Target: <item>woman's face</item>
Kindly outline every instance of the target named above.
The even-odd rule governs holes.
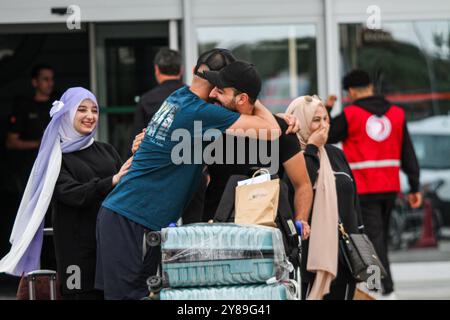
[[[310,129],[311,133],[312,133],[317,130],[329,126],[329,121],[328,114],[324,106],[319,106],[316,111],[313,117],[312,121],[310,125]]]
[[[98,118],[98,107],[93,101],[89,99],[84,99],[80,104],[75,115],[74,122],[74,127],[76,131],[83,135],[87,135],[91,133],[95,128],[97,124]]]

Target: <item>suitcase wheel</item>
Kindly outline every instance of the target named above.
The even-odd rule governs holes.
[[[158,293],[162,288],[162,278],[158,276],[152,276],[147,279],[148,290],[149,288],[150,293]]]
[[[148,233],[146,239],[148,246],[152,246],[151,247],[160,245],[161,243],[161,236],[159,232],[158,232],[153,231]]]

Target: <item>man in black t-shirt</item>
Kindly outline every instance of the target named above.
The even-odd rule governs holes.
[[[36,93],[31,97],[20,97],[15,99],[11,115],[9,117],[8,129],[6,141],[8,170],[8,184],[7,189],[8,199],[2,221],[1,237],[6,240],[10,233],[13,226],[14,218],[16,214],[32,168],[38,152],[41,139],[47,126],[50,121],[50,117],[49,113],[52,106],[52,102],[57,98],[54,94],[54,70],[48,65],[42,64],[33,67],[31,75],[31,81]],[[56,265],[53,250],[53,244],[50,237],[44,237],[43,247],[41,255],[41,268],[46,269],[55,269]],[[45,226],[50,227],[51,214],[47,214],[46,219]]]
[[[9,118],[9,124],[6,145],[12,166],[11,167],[14,171],[13,178],[11,187],[14,187],[15,191],[22,194],[26,185],[27,180],[36,157],[42,136],[50,120],[49,112],[52,105],[54,82],[54,71],[49,65],[38,65],[33,68],[32,73],[32,84],[35,89],[35,93],[33,97],[25,97],[17,98],[12,109],[12,113]]]
[[[261,151],[260,147],[252,148],[252,146],[260,146],[254,140],[243,137],[235,136],[231,137],[233,150],[227,148],[227,140],[231,138],[225,134],[214,143],[222,143],[223,157],[221,163],[208,164],[208,169],[210,176],[210,181],[206,193],[203,220],[207,221],[213,217],[222,196],[226,183],[231,175],[248,175],[253,167],[271,167],[271,174],[276,174],[281,178],[285,171],[295,190],[294,203],[295,219],[303,223],[306,238],[309,234],[309,226],[307,222],[312,202],[312,189],[301,148],[296,135],[291,133],[285,120],[275,117],[283,133],[277,141],[260,141],[267,144],[266,149]],[[237,111],[242,114],[253,114],[254,105],[261,88],[261,79],[251,64],[245,77],[230,68],[225,68],[219,72],[211,71],[206,71],[202,74],[209,82],[216,86],[210,93],[210,98],[215,100],[221,105],[229,109]],[[234,152],[232,161],[226,157],[228,152]],[[241,165],[237,161],[239,157],[243,160]],[[276,144],[275,148],[271,147]]]
[[[286,134],[288,127],[285,120],[278,116],[275,117],[283,133],[277,141],[273,142],[268,141],[264,149],[260,149],[258,141],[244,137],[229,136],[224,134],[217,142],[222,144],[221,150],[223,150],[223,163],[214,163],[208,165],[208,172],[210,176],[210,182],[206,191],[204,215],[203,221],[207,221],[212,218],[217,208],[228,180],[233,175],[250,175],[255,168],[267,168],[273,174],[277,174],[281,179],[285,173],[289,176],[289,172],[294,180],[298,176],[300,184],[309,181],[301,176],[302,166],[304,161],[298,139],[294,134]],[[278,143],[277,147],[272,146],[273,143]],[[290,172],[288,168],[292,168],[294,172]],[[227,143],[233,148],[227,147]],[[275,151],[280,153],[274,155]],[[300,189],[307,186],[303,185]],[[227,142],[228,139],[233,141]],[[292,158],[293,162],[289,163]]]

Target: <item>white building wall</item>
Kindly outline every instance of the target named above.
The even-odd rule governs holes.
[[[0,0],[0,24],[9,23],[50,23],[65,22],[67,17],[51,14],[51,8],[56,7],[67,7],[72,4],[78,5],[81,10],[81,16],[82,22],[121,21],[165,20],[178,19],[182,19],[182,13],[181,0],[81,0]]]
[[[443,17],[450,18],[450,1],[446,0],[430,0],[422,1],[400,0],[344,0],[336,0],[332,2],[334,8],[333,13],[338,19],[343,20],[365,21],[368,15],[366,11],[369,6],[374,5],[378,6],[381,11],[381,19],[392,20],[433,19]]]
[[[191,0],[192,6],[192,15],[197,25],[205,25],[243,23],[249,24],[252,23],[262,24],[279,23],[286,23],[306,21],[310,21],[323,15],[323,1],[319,0],[260,0],[230,0],[226,1],[206,0]]]

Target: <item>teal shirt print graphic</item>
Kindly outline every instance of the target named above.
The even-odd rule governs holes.
[[[162,146],[168,137],[170,129],[173,123],[176,114],[179,108],[177,105],[171,103],[166,100],[151,120],[148,126],[146,133],[150,138],[151,142],[156,144]]]

